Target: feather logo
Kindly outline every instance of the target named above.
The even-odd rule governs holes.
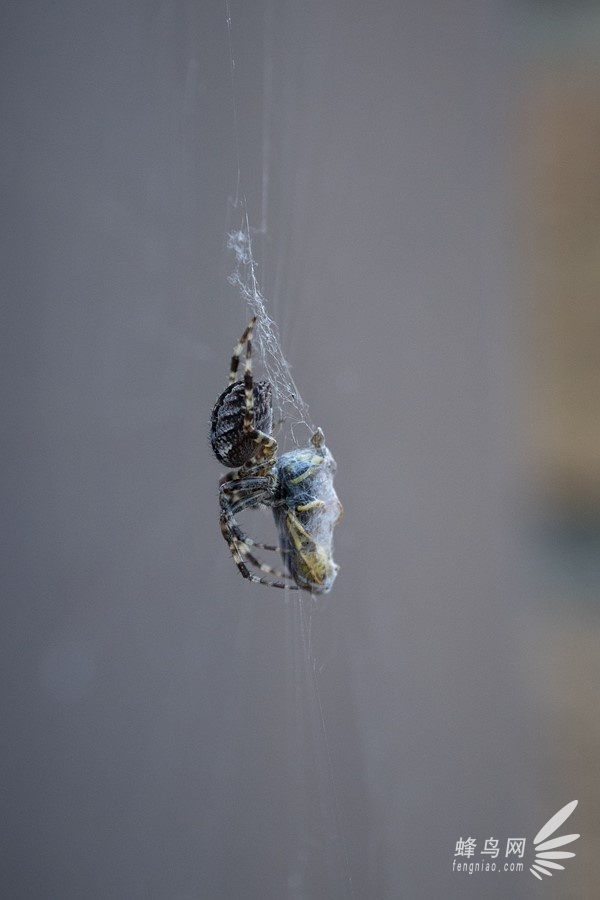
[[[575,800],[567,804],[551,817],[548,821],[540,830],[533,841],[536,855],[535,860],[530,870],[535,877],[542,881],[542,875],[552,876],[553,872],[549,869],[564,870],[564,866],[556,860],[563,860],[576,856],[575,852],[555,849],[569,844],[579,838],[580,834],[571,834],[550,838],[553,833],[562,825],[571,814],[579,802]]]

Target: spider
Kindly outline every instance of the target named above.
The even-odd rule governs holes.
[[[252,582],[279,588],[302,589],[316,593],[326,593],[331,589],[339,568],[332,558],[333,528],[344,512],[333,486],[336,464],[325,443],[321,428],[314,433],[309,447],[293,450],[277,458],[277,442],[272,435],[273,422],[272,385],[265,379],[254,382],[252,374],[252,338],[257,316],[249,322],[235,348],[231,361],[228,385],[215,402],[211,417],[210,440],[215,457],[233,470],[222,477],[219,484],[220,528],[241,575]],[[272,507],[282,547],[258,543],[246,535],[235,518],[243,509]],[[289,572],[283,572],[259,561],[254,554],[254,548],[280,552]],[[245,346],[243,380],[236,378]],[[249,570],[249,565],[261,571],[262,577]]]

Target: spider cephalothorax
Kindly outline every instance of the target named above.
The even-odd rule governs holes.
[[[217,460],[234,469],[220,479],[220,528],[241,574],[251,581],[276,587],[325,593],[330,590],[338,570],[332,558],[333,528],[342,515],[343,509],[333,487],[335,461],[325,445],[323,433],[319,428],[312,437],[310,447],[291,451],[277,458],[277,443],[272,434],[272,385],[264,379],[254,383],[252,375],[252,339],[256,316],[245,329],[233,353],[230,369],[229,384],[216,401],[211,418],[210,442]],[[242,510],[261,506],[272,507],[282,546],[276,547],[255,542],[243,532],[235,517]],[[256,547],[281,553],[289,572],[282,572],[259,561],[252,552]],[[244,346],[246,350],[243,380],[235,380]],[[247,564],[277,579],[273,580],[253,574]]]

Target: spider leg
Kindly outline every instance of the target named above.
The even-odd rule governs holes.
[[[278,578],[284,578],[291,579],[292,576],[273,567],[260,561],[249,551],[249,539],[245,538],[241,540],[237,540],[237,547],[241,554],[254,566],[264,573],[272,575]],[[251,546],[256,546],[253,541]]]
[[[252,344],[253,332],[257,317],[253,316],[243,333],[234,350],[231,362],[229,377],[229,384],[235,381],[244,345],[246,349],[243,380],[245,397],[244,431],[248,433],[255,432],[253,436],[257,443],[269,446],[274,443],[276,448],[276,442],[269,435],[254,429],[254,408],[252,362]]]
[[[235,518],[236,514],[245,509],[255,508],[263,504],[268,505],[271,497],[272,479],[267,476],[257,476],[251,479],[227,481],[220,488],[220,503],[221,507],[220,524],[221,531],[236,564],[244,578],[256,583],[294,590],[298,589],[296,585],[259,577],[249,571],[246,560],[262,572],[273,576],[278,579],[290,579],[289,575],[263,563],[254,556],[250,549],[254,544],[246,536]]]
[[[243,466],[239,469],[227,473],[220,479],[219,484],[220,487],[228,484],[232,485],[237,482],[245,482],[256,477],[268,479],[274,484],[275,477],[272,472],[272,467],[269,462],[262,462],[255,465],[249,466]]]
[[[270,505],[272,493],[272,479],[267,476],[257,476],[253,478],[236,481],[227,481],[221,484],[219,494],[222,514],[229,513],[234,516],[243,509],[250,508],[257,508],[263,505]]]
[[[253,330],[256,320],[256,315],[251,320],[245,331],[246,339],[246,354],[244,370],[245,408],[244,431],[251,431],[254,427],[254,409],[253,388],[252,365],[252,344]]]
[[[290,550],[285,548],[256,541],[248,536],[240,527],[235,519],[231,523],[233,532],[236,539],[249,547],[285,554],[290,552]]]
[[[246,345],[246,366],[248,366],[248,356],[251,355],[251,344],[253,329],[256,322],[256,316],[254,316],[246,327],[241,337],[234,350],[231,361],[229,377],[229,384],[233,383],[236,379],[236,375],[238,370],[240,360],[245,343]]]
[[[257,583],[282,589],[299,590],[297,584],[291,584],[281,581],[273,581],[269,579],[260,577],[250,572],[244,560],[244,555],[253,563],[258,563],[259,569],[279,576],[280,575],[269,567],[263,569],[261,564],[247,551],[243,544],[237,540],[232,527],[238,525],[230,513],[221,516],[221,530],[230,550],[232,556],[242,576],[253,583]],[[289,577],[282,574],[281,577]]]
[[[255,428],[254,407],[254,390],[252,370],[252,345],[253,331],[258,317],[254,316],[248,324],[234,350],[231,361],[229,376],[229,385],[236,381],[241,356],[245,345],[246,351],[243,382],[244,386],[244,396],[245,406],[243,428],[244,433],[258,445],[257,452],[254,458],[269,461],[275,457],[277,449],[277,442],[272,436],[260,430]]]
[[[285,548],[256,541],[248,536],[239,526],[234,519],[234,526],[233,530],[235,536],[238,541],[245,544],[249,547],[276,552],[283,554],[290,552],[290,550]]]

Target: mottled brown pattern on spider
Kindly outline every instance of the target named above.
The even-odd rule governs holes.
[[[250,462],[258,450],[254,432],[269,435],[272,430],[272,389],[269,381],[261,380],[253,385],[252,394],[253,419],[249,419],[246,398],[245,386],[240,380],[229,385],[218,398],[212,413],[210,431],[211,446],[218,460],[231,468],[236,468]],[[251,427],[244,427],[247,421]]]

